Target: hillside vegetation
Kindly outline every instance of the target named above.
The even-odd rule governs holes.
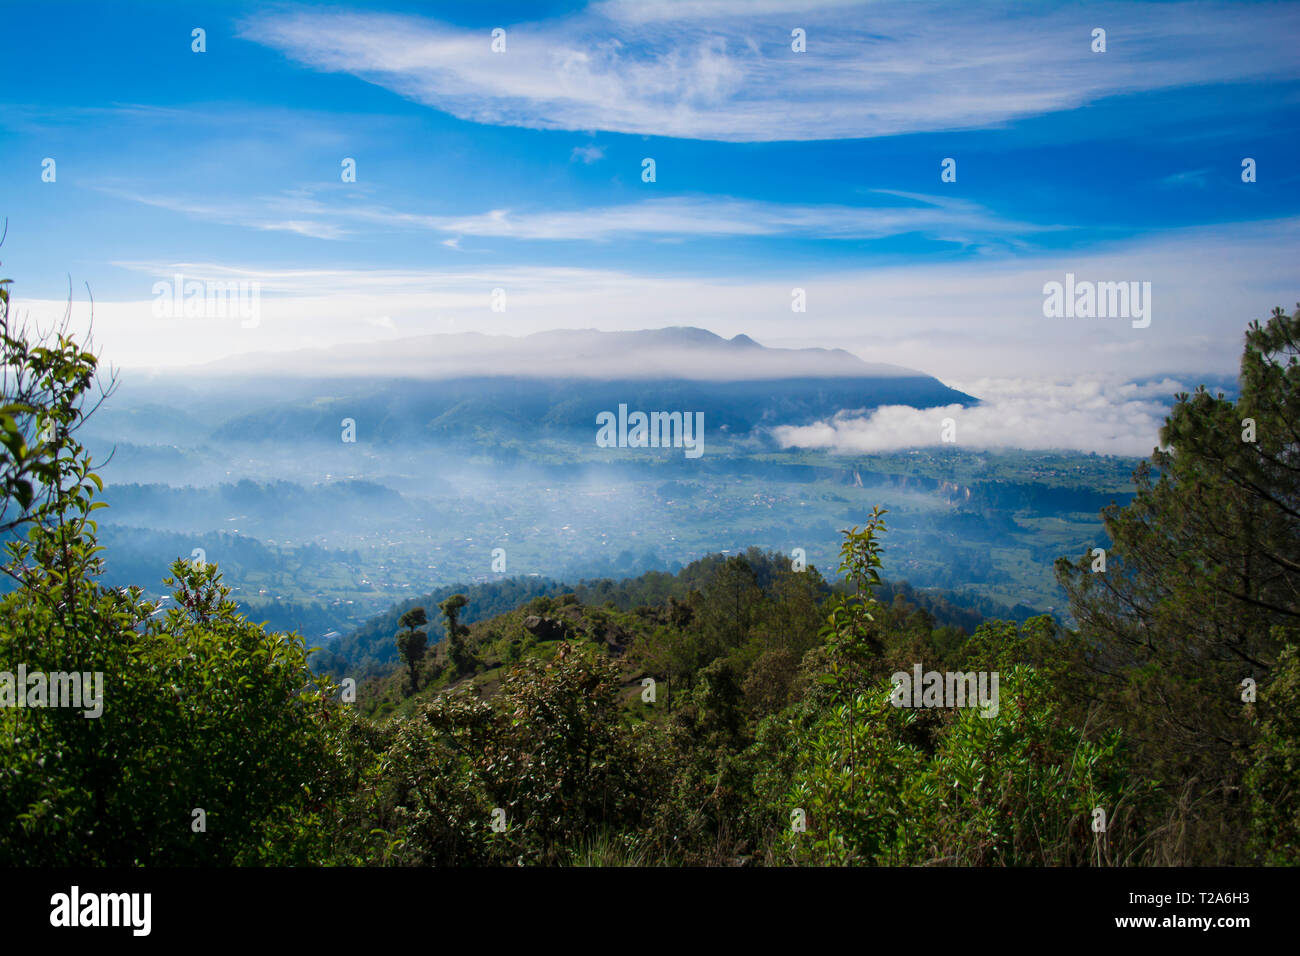
[[[393,638],[402,616],[416,607],[433,608],[453,594],[464,592],[467,602],[459,621],[468,625],[518,609],[531,600],[531,614],[543,614],[550,605],[533,598],[560,598],[566,605],[601,606],[639,613],[628,619],[638,635],[656,618],[658,608],[674,603],[702,602],[702,594],[729,559],[718,553],[695,561],[675,573],[654,570],[632,578],[583,581],[573,586],[543,578],[513,578],[468,586],[447,586],[400,603],[314,654],[312,666],[340,678],[367,679],[393,670],[399,657]],[[1038,614],[1030,607],[1009,608],[973,594],[957,594],[936,589],[919,590],[906,583],[880,582],[876,599],[888,604],[898,599],[928,612],[937,624],[950,625],[971,633],[987,617],[1023,621]],[[743,558],[758,585],[767,591],[780,572],[789,572],[791,558],[750,547]],[[508,625],[495,621],[490,627],[472,627],[475,644]],[[830,590],[813,565],[811,569],[819,601]],[[434,644],[444,635],[441,628],[433,628],[429,641]]]

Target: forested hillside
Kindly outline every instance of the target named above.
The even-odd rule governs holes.
[[[393,638],[402,616],[416,607],[432,608],[454,594],[464,592],[468,601],[459,621],[466,625],[513,610],[534,598],[572,595],[578,604],[595,606],[610,605],[620,610],[650,612],[669,603],[704,602],[703,593],[730,559],[718,553],[695,561],[676,573],[651,571],[633,578],[584,581],[574,585],[538,578],[516,578],[468,586],[448,586],[404,602],[375,617],[356,630],[316,651],[312,666],[339,679],[347,675],[361,680],[391,670],[399,658]],[[936,589],[919,590],[906,583],[881,582],[875,594],[883,604],[900,599],[929,613],[937,624],[957,627],[971,634],[985,618],[1025,621],[1039,613],[1023,605],[1011,609],[974,594],[957,594]],[[779,574],[790,569],[790,558],[749,548],[743,558],[758,587],[768,592]],[[824,584],[814,565],[809,570],[819,584],[818,595],[828,594],[833,585]],[[429,641],[435,643],[443,636],[436,628]]]

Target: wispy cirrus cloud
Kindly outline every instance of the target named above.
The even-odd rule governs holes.
[[[1184,171],[1171,174],[1161,180],[1161,186],[1171,187],[1186,186],[1188,185],[1203,189],[1207,187],[1207,181],[1213,170],[1209,168]]]
[[[459,118],[481,123],[541,129],[588,130],[738,142],[862,138],[922,131],[985,128],[1028,116],[1075,108],[1108,96],[1200,84],[1209,75],[1224,83],[1300,76],[1292,38],[1300,31],[1300,9],[1286,5],[1198,2],[1097,4],[1086,7],[1018,4],[974,5],[904,2],[836,3],[733,2],[600,3],[559,19],[508,26],[506,52],[492,53],[489,34],[420,18],[380,13],[333,13],[304,8],[250,16],[240,34],[319,71],[348,73]],[[1090,50],[1091,29],[1099,26],[1108,30],[1108,51],[1102,56]],[[807,31],[807,52],[791,51],[791,30],[795,25]]]
[[[712,196],[666,198],[606,207],[517,213],[504,209],[466,217],[428,217],[428,225],[438,229],[474,236],[545,240],[603,240],[624,237],[719,237],[778,236],[839,239],[869,239],[919,232],[936,238],[969,241],[981,235],[1034,232],[1057,228],[1001,218],[974,202],[941,197],[877,190],[881,194],[905,200],[909,205],[873,206],[818,205],[810,206]]]
[[[1016,236],[1063,228],[1003,218],[977,203],[966,200],[886,190],[871,191],[891,201],[889,205],[803,205],[719,196],[683,196],[588,208],[528,211],[498,209],[462,216],[433,215],[401,210],[366,201],[338,200],[326,203],[301,192],[282,196],[236,197],[217,202],[105,189],[117,197],[175,211],[192,217],[262,230],[287,231],[323,239],[348,239],[364,229],[422,229],[458,238],[464,236],[519,240],[579,240],[602,241],[624,238],[673,238],[784,237],[818,239],[875,239],[917,232],[938,240],[974,243],[991,236]]]
[[[217,201],[167,195],[148,194],[101,185],[99,191],[116,198],[178,213],[193,219],[264,231],[287,232],[318,239],[337,240],[349,237],[353,232],[337,222],[325,221],[335,214],[325,205],[302,194],[245,198]]]

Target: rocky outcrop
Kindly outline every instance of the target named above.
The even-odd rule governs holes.
[[[530,615],[523,620],[523,627],[539,640],[546,641],[562,640],[571,636],[571,631],[567,623],[552,618],[535,615]]]

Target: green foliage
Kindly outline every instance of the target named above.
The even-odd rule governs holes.
[[[786,802],[786,814],[803,810],[807,832],[795,832],[792,824],[783,831],[783,852],[791,862],[836,865],[860,863],[900,864],[898,847],[906,843],[906,829],[922,823],[910,816],[907,789],[925,769],[925,754],[904,739],[906,728],[916,719],[912,712],[891,707],[887,689],[871,693],[863,693],[831,706],[796,746],[800,758]]]
[[[1251,798],[1251,848],[1256,859],[1267,865],[1294,866],[1300,864],[1300,647],[1290,642],[1282,652],[1268,682],[1258,688],[1257,719],[1259,734],[1252,748],[1250,767],[1245,778]]]
[[[9,862],[36,865],[228,864],[293,861],[322,819],[343,772],[336,737],[342,717],[330,700],[333,687],[313,684],[301,637],[266,633],[238,615],[212,564],[202,572],[178,560],[168,581],[177,605],[160,614],[136,594],[101,591],[89,580],[59,590],[80,607],[74,623],[48,602],[31,602],[21,591],[0,602],[0,660],[9,672],[22,660],[29,672],[75,670],[103,674],[103,715],[94,719],[68,709],[0,709],[0,765],[8,782],[0,802],[0,856]],[[193,832],[194,809],[206,812],[206,832]]]
[[[845,576],[849,593],[838,593],[830,600],[827,621],[821,631],[830,668],[818,679],[832,689],[832,702],[843,705],[838,712],[847,718],[843,728],[847,762],[847,781],[850,799],[854,799],[858,743],[855,737],[856,701],[868,658],[880,655],[880,645],[875,635],[876,625],[873,608],[876,604],[872,589],[880,583],[879,570],[883,562],[878,535],[884,531],[883,510],[875,507],[865,528],[859,530],[856,526],[843,532],[839,572]]]
[[[1093,742],[1062,721],[1049,683],[1029,667],[1019,664],[1002,674],[998,715],[988,718],[977,708],[959,708],[924,774],[909,797],[916,802],[918,826],[907,834],[906,855],[911,862],[965,865],[1114,865],[1127,862],[1139,839],[1130,823],[1151,788],[1132,774],[1120,732],[1112,730]],[[1093,815],[1098,808],[1105,813],[1105,833],[1092,832]]]
[[[966,656],[1006,668],[998,697],[1012,699],[996,708],[957,707],[933,733],[921,733],[919,710],[895,705],[888,682],[864,686],[863,677],[884,648],[875,636],[881,624],[872,590],[880,582],[882,513],[876,510],[865,528],[845,531],[840,570],[846,577],[845,593],[831,601],[826,628],[826,668],[820,679],[828,688],[827,704],[781,748],[797,755],[783,811],[802,815],[806,831],[793,825],[782,831],[777,855],[792,862],[821,864],[1012,865],[1072,864],[1114,862],[1112,844],[1127,839],[1128,802],[1145,787],[1129,776],[1117,732],[1093,743],[1060,721],[1050,681],[1019,661],[1041,647],[1050,618],[1032,622],[1023,629],[981,630],[968,644]],[[1111,816],[1106,839],[1094,838],[1086,824],[1099,806]]]
[[[388,862],[460,865],[487,862],[563,863],[593,832],[635,833],[661,787],[666,773],[651,730],[626,728],[618,718],[619,671],[614,663],[592,651],[573,650],[547,665],[531,660],[513,667],[491,702],[461,695],[439,695],[412,717],[398,720],[367,789],[367,827],[379,831],[370,849],[386,848]],[[492,830],[493,810],[503,811],[504,831]]]
[[[1135,806],[1149,789],[1130,775],[1117,732],[1094,744],[1059,722],[1045,682],[1027,667],[1017,666],[1002,677],[1002,705],[995,716],[986,716],[977,708],[957,708],[930,754],[910,739],[917,712],[892,705],[885,683],[824,714],[797,748],[801,756],[786,803],[787,810],[804,809],[807,832],[786,829],[781,840],[785,857],[795,863],[906,865],[1055,865],[1114,864],[1136,841],[1128,824]],[[1096,807],[1107,814],[1107,833],[1092,833],[1091,824]],[[858,729],[853,755],[844,747],[850,722]]]
[[[791,702],[796,692],[799,659],[791,649],[778,647],[764,652],[750,667],[742,688],[746,704],[751,712],[759,719],[781,710]]]
[[[545,667],[534,660],[513,668],[501,691],[503,722],[496,746],[490,750],[497,793],[516,829],[509,833],[511,842],[537,859],[551,860],[566,846],[600,827],[634,829],[661,777],[644,732],[625,729],[617,718],[618,667],[592,650],[578,650]]]
[[[87,408],[87,394],[96,381],[97,357],[73,341],[66,318],[48,337],[33,340],[25,326],[11,321],[9,287],[11,280],[0,280],[0,346],[3,350],[3,397],[0,403],[0,534],[34,524],[53,525],[62,519],[70,496],[79,497],[81,483],[93,483],[102,492],[102,484],[89,468],[89,460],[72,436],[98,405],[98,401]],[[100,401],[113,389],[111,381]]]
[[[482,749],[492,734],[493,712],[486,703],[473,699],[439,696],[418,716],[397,721],[386,733],[359,800],[361,806],[350,832],[366,835],[360,846],[351,850],[361,863],[397,865],[472,865],[490,862],[499,856],[490,826],[493,805],[483,773]]]

